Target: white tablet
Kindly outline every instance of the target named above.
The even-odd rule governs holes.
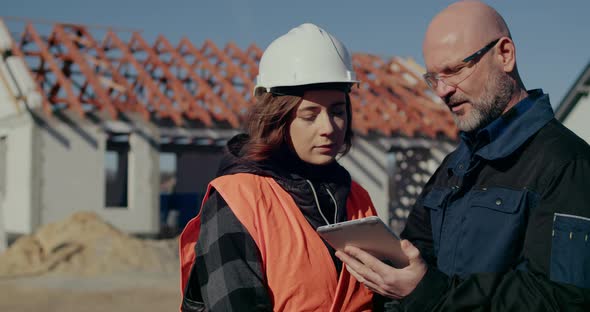
[[[347,246],[353,246],[361,249],[382,260],[389,260],[394,267],[401,268],[407,266],[408,260],[402,250],[399,237],[386,226],[379,217],[375,216],[365,218],[347,221],[319,227],[318,226],[317,231],[321,237],[337,250],[342,250]]]

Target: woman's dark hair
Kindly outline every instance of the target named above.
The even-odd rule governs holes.
[[[288,146],[288,127],[294,116],[295,109],[302,100],[303,93],[307,90],[326,89],[332,89],[343,90],[346,95],[347,127],[345,132],[344,147],[340,155],[344,155],[349,152],[351,147],[353,134],[352,129],[352,114],[350,98],[348,92],[351,86],[339,84],[306,86],[305,88],[298,87],[278,90],[271,90],[271,92],[263,92],[257,96],[257,101],[250,110],[244,128],[249,136],[249,140],[242,149],[244,159],[250,161],[263,161],[268,159],[274,154]]]

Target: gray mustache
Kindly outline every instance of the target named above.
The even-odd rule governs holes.
[[[444,98],[444,101],[447,105],[452,106],[453,106],[460,103],[468,101],[469,100],[465,97],[458,95],[451,95],[449,96]]]

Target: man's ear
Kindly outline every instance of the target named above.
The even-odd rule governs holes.
[[[497,45],[497,53],[496,58],[503,71],[507,73],[511,73],[515,69],[516,63],[516,54],[514,42],[510,38],[506,37],[502,37]]]

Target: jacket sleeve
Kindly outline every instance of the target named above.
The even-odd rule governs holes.
[[[221,196],[214,190],[203,207],[199,239],[196,245],[196,259],[191,272],[183,300],[183,311],[272,311],[272,304],[264,280],[259,252],[255,242]]]
[[[528,222],[522,253],[517,265],[509,272],[472,274],[463,279],[456,277],[449,277],[437,270],[433,263],[429,263],[428,272],[412,294],[403,299],[397,308],[406,311],[441,311],[470,310],[485,311],[590,311],[590,249],[587,244],[582,249],[574,244],[576,237],[581,242],[590,231],[590,167],[590,161],[584,159],[571,161],[559,168],[547,182],[540,196],[538,205],[531,212]],[[571,216],[576,221],[568,233],[567,228],[557,226],[556,219],[560,215]],[[411,230],[406,233],[409,239],[421,237]],[[564,232],[566,242],[562,244],[557,238],[561,234],[557,232]],[[418,213],[424,214],[418,205]],[[420,221],[418,217],[414,217],[414,222]]]

